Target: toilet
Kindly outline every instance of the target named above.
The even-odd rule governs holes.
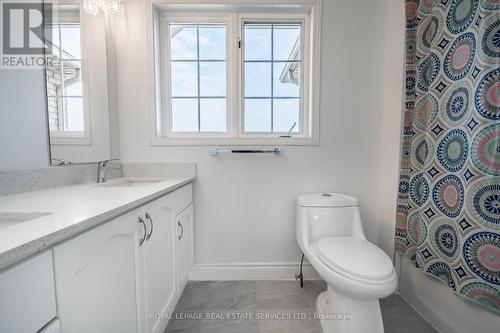
[[[324,333],[352,333],[368,332],[373,333],[384,332],[379,300],[390,295],[395,291],[397,284],[397,275],[390,258],[386,253],[375,245],[367,241],[361,223],[357,199],[346,195],[334,193],[319,193],[297,196],[296,235],[299,246],[311,264],[328,285],[328,290],[319,295],[316,304],[317,311]]]

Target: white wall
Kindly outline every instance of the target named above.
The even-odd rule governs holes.
[[[23,168],[31,168],[48,166],[49,160],[49,153],[46,111],[44,92],[45,92],[43,70],[28,70],[0,69],[0,170]]]
[[[380,147],[379,183],[380,211],[379,233],[378,244],[389,253],[394,253],[394,242],[397,196],[399,171],[400,141],[403,99],[404,53],[405,15],[403,0],[386,0],[387,5],[384,17],[379,18],[385,21],[385,44],[383,74],[383,105],[381,118]]]
[[[384,156],[394,156],[391,160],[397,163],[401,93],[401,68],[388,71],[391,79],[384,79],[384,67],[394,65],[386,59],[386,29],[401,22],[401,17],[386,17],[386,2],[364,0],[350,1],[336,0],[323,1],[320,122],[321,146],[285,147],[284,157],[264,156],[235,156],[213,157],[208,154],[208,147],[188,147],[150,146],[148,134],[147,67],[146,15],[147,1],[128,0],[126,14],[118,23],[116,38],[118,59],[117,63],[121,142],[121,158],[126,162],[196,162],[198,175],[195,187],[196,216],[195,237],[195,262],[204,264],[227,263],[297,263],[301,257],[295,238],[295,199],[298,194],[309,192],[332,191],[347,193],[360,199],[364,227],[369,240],[378,244],[380,230],[387,232],[395,227],[392,216],[382,219],[381,210],[386,202],[381,194],[389,196],[388,201],[393,201],[397,184],[397,165],[383,170],[381,161]],[[402,59],[402,43],[391,43],[392,50],[389,58]],[[392,242],[386,239],[381,245],[392,256]],[[382,149],[381,142],[395,139],[394,146]],[[398,91],[385,94],[384,89],[394,89]],[[381,184],[387,189],[381,193]],[[392,240],[392,233],[386,237]]]

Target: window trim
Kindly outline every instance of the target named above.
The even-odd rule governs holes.
[[[187,146],[228,145],[256,145],[267,146],[271,145],[292,146],[300,146],[319,145],[319,100],[321,38],[321,0],[274,0],[273,7],[258,0],[225,0],[224,5],[218,0],[189,0],[178,6],[178,0],[148,0],[148,72],[149,78],[148,83],[150,96],[149,100],[150,146]],[[161,16],[166,13],[178,15],[182,14],[195,16],[206,13],[200,13],[200,5],[208,8],[213,5],[214,7],[205,12],[214,12],[214,8],[218,8],[220,14],[233,15],[232,26],[237,28],[239,15],[243,16],[251,13],[258,14],[261,18],[269,14],[280,14],[279,16],[292,16],[296,14],[308,16],[307,35],[310,45],[308,52],[309,62],[309,83],[307,105],[309,111],[306,116],[308,135],[301,137],[296,135],[291,138],[278,137],[275,133],[266,137],[260,133],[256,135],[237,135],[241,129],[239,102],[235,101],[238,109],[231,121],[233,131],[228,131],[226,136],[205,136],[198,136],[170,137],[162,136],[162,129],[159,125],[162,120],[162,108],[161,101],[162,97],[157,84],[160,63],[157,56],[160,51],[158,38]],[[239,61],[233,61],[232,70],[238,70]],[[238,82],[233,82],[232,86],[240,95]],[[278,13],[275,5],[283,5]],[[233,54],[233,59],[239,59],[238,54]],[[238,29],[233,29],[237,39]],[[234,114],[234,108],[229,113]],[[247,8],[258,9],[251,11]],[[287,14],[291,11],[295,14]],[[238,53],[237,48],[233,48]]]
[[[82,5],[71,2],[60,2],[59,5],[69,7],[78,7],[79,14],[80,34],[80,43],[81,57],[79,60],[81,64],[82,90],[83,118],[84,131],[70,131],[50,130],[49,133],[50,144],[55,145],[83,145],[88,146],[92,145],[91,113],[90,106],[90,89],[88,68],[87,64],[88,54],[88,50],[84,46],[88,37],[86,19]]]

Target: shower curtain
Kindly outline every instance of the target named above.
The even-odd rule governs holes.
[[[405,102],[396,229],[396,249],[414,262],[419,269],[439,279],[454,292],[484,305],[500,314],[500,0],[406,0]]]

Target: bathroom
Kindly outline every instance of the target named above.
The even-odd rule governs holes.
[[[1,0],[0,127],[0,332],[83,333],[130,332],[443,332],[496,332],[500,326],[500,131],[499,126],[500,4],[491,0],[75,0]]]

